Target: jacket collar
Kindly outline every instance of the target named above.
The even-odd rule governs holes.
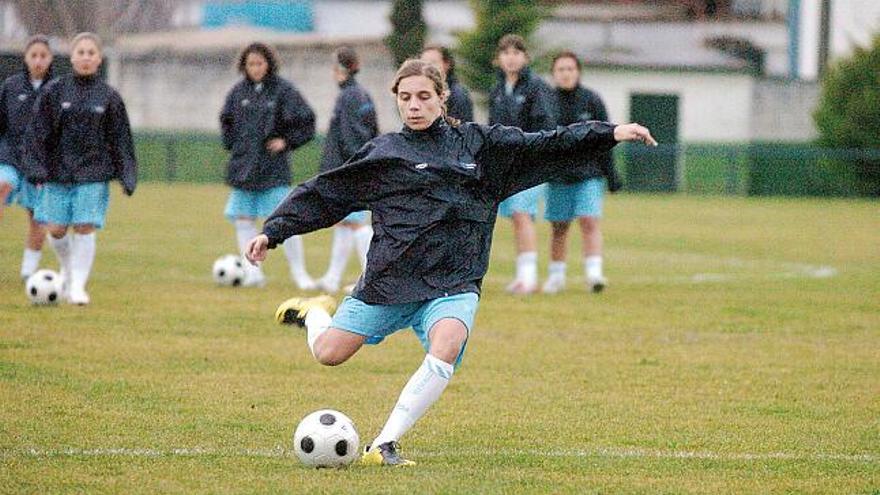
[[[419,137],[423,136],[426,137],[434,137],[440,135],[445,132],[448,127],[445,118],[441,115],[427,128],[423,130],[415,130],[410,128],[404,124],[403,128],[401,132],[406,136]]]
[[[520,71],[519,76],[515,85],[514,88],[517,88],[527,83],[532,76],[530,67],[526,66]],[[500,68],[496,72],[497,79],[499,83],[502,87],[506,82],[506,76],[504,72]]]
[[[341,89],[349,87],[355,85],[356,83],[354,76],[349,76],[347,79],[342,82],[338,84]]]

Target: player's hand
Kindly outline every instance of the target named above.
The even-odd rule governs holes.
[[[636,141],[644,143],[645,145],[656,146],[658,145],[657,141],[652,137],[649,130],[645,127],[635,123],[619,125],[614,128],[614,136],[617,142],[632,141]]]
[[[282,152],[286,147],[286,143],[284,139],[280,138],[276,138],[269,140],[266,144],[266,149],[271,153],[276,154]]]
[[[246,245],[245,255],[247,259],[252,265],[257,266],[267,258],[269,239],[265,234],[261,234],[248,241],[247,246]]]

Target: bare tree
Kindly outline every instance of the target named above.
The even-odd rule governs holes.
[[[69,37],[80,31],[92,31],[111,38],[123,33],[152,31],[164,29],[169,26],[176,2],[168,0],[123,0],[119,1],[99,0],[14,0],[10,2],[17,8],[19,15],[29,32]]]

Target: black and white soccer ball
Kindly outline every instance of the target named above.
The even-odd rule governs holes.
[[[212,275],[215,282],[220,285],[237,287],[244,283],[245,276],[244,261],[238,256],[229,254],[220,257],[214,263],[212,269]]]
[[[317,468],[328,467],[341,468],[347,466],[357,459],[359,455],[359,437],[353,422],[344,414],[335,410],[326,409],[316,411],[306,416],[299,424],[295,431],[293,439],[293,446],[295,454],[304,465]]]
[[[62,281],[60,276],[57,272],[47,269],[41,269],[32,274],[26,281],[26,294],[32,303],[38,305],[45,305],[56,304],[60,301],[62,292]]]

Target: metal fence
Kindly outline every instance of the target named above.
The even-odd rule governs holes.
[[[860,150],[828,149],[805,143],[753,143],[749,144],[695,144],[661,145],[653,149],[631,144],[615,148],[615,162],[628,191],[723,195],[865,196],[880,196],[880,150]],[[222,147],[219,135],[191,133],[138,133],[135,137],[141,180],[150,181],[211,183],[223,181],[228,154]],[[292,168],[295,181],[305,180],[317,172],[322,140],[318,138],[294,153]]]

